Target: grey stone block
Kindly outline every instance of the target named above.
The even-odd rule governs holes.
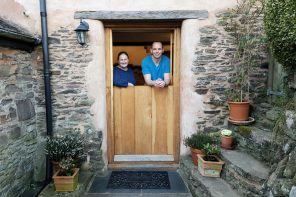
[[[293,186],[291,189],[290,194],[289,192],[289,197],[296,197],[296,186]]]
[[[277,110],[270,110],[266,112],[266,118],[272,121],[275,121],[278,117],[280,112]]]
[[[6,146],[8,143],[8,138],[6,134],[2,134],[1,136],[0,134],[0,146]]]
[[[207,94],[208,90],[207,88],[197,88],[199,89],[195,89],[195,92],[201,95]]]
[[[12,101],[12,99],[4,99],[1,101],[1,105],[4,106],[11,103]]]
[[[61,42],[59,38],[49,37],[48,40],[49,44],[60,44]]]
[[[5,89],[5,90],[8,94],[13,93],[19,92],[22,90],[14,84],[10,84],[6,86]]]
[[[33,159],[34,161],[34,168],[33,177],[34,181],[39,182],[43,181],[45,178],[46,161],[46,157],[44,153],[45,141],[44,141],[37,144],[36,153],[35,151]]]
[[[35,116],[35,110],[34,106],[30,100],[28,99],[24,100],[17,101],[17,111],[18,119],[21,121],[27,120]]]
[[[296,172],[296,147],[289,155],[289,159],[287,163],[287,165],[283,173],[283,176],[287,178],[291,178],[291,179],[295,176]]]
[[[21,135],[21,131],[20,127],[14,127],[16,128],[12,128],[9,132],[8,130],[9,136],[9,138],[13,140],[19,138]]]
[[[0,70],[0,77],[9,77],[10,75],[10,66],[9,65],[5,66],[6,65],[1,65]]]

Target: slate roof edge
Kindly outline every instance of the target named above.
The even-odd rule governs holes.
[[[17,41],[21,41],[27,43],[31,45],[37,45],[41,43],[41,41],[40,36],[34,36],[29,33],[25,29],[2,18],[0,18],[0,37],[13,39],[13,40]]]

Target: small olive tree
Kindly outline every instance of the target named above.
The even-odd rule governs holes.
[[[235,8],[231,9],[229,13],[222,18],[223,22],[225,26],[225,30],[229,32],[234,38],[235,50],[234,54],[230,58],[230,62],[234,69],[233,75],[230,80],[231,86],[227,93],[228,100],[239,102],[241,102],[245,100],[249,100],[249,94],[251,83],[251,76],[255,69],[259,67],[261,63],[261,61],[264,57],[266,52],[266,46],[265,37],[262,26],[263,20],[263,10],[264,0],[240,0]]]

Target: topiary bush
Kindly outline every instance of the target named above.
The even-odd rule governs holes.
[[[296,0],[266,0],[264,14],[264,23],[265,29],[267,36],[267,38],[271,46],[273,53],[275,57],[283,66],[287,71],[296,71]]]

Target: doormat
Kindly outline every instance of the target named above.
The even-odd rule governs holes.
[[[169,180],[168,173],[167,171],[112,171],[110,178],[107,185],[107,188],[114,189],[170,189],[170,184]]]

